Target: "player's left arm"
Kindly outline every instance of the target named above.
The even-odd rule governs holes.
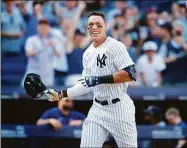
[[[114,83],[122,83],[132,81],[136,81],[136,71],[134,63],[129,55],[128,51],[127,51],[126,47],[123,43],[119,42],[117,44],[113,45],[113,50],[110,50],[110,51],[113,56],[114,60],[114,64],[119,71],[113,74]]]
[[[121,70],[120,71],[113,74],[114,83],[120,83],[132,81],[136,81],[136,71],[134,63],[133,65],[131,65]]]
[[[83,78],[85,79],[80,79],[82,80],[82,84],[85,86],[89,87],[93,87],[100,84],[110,84],[121,83],[128,82],[133,80],[136,81],[136,74],[135,65],[131,65],[119,71],[114,73],[114,74],[102,76],[90,76]]]

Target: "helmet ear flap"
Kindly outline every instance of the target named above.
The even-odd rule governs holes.
[[[40,93],[46,90],[46,87],[43,83],[39,75],[32,73],[30,73],[26,75],[24,82],[24,87],[26,92],[30,97],[35,98],[37,98],[42,95],[39,95]]]

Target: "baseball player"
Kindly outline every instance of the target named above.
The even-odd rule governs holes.
[[[82,74],[83,78],[74,86],[65,90],[58,90],[50,89],[46,90],[47,96],[49,101],[56,101],[65,97],[73,97],[77,96],[93,91],[94,95],[93,104],[83,125],[82,135],[81,142],[81,147],[101,147],[105,141],[109,133],[111,133],[116,141],[118,146],[128,148],[137,147],[137,133],[135,119],[135,110],[134,103],[126,93],[128,85],[128,82],[133,80],[136,81],[135,68],[134,64],[130,57],[124,44],[118,41],[111,37],[106,37],[106,29],[105,16],[101,13],[96,12],[92,12],[88,17],[88,32],[92,39],[92,43],[84,53],[83,58],[83,70]]]

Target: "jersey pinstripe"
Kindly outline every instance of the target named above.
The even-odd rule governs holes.
[[[101,101],[106,100],[110,103],[107,105],[103,106],[94,101],[92,106],[84,123],[83,128],[81,142],[81,147],[101,147],[105,141],[109,133],[111,133],[115,139],[119,147],[137,147],[137,136],[135,118],[135,110],[134,103],[126,93],[127,88],[129,83],[122,83],[120,84],[103,84],[95,86],[93,90],[94,94],[94,98],[96,98]],[[83,56],[83,65],[84,69],[82,75],[85,76],[100,76],[112,74],[128,66],[134,64],[130,57],[124,44],[118,41],[111,37],[107,37],[107,38],[103,44],[96,48],[93,47],[92,43],[85,52]],[[119,98],[120,102],[115,103],[117,104],[112,104],[111,100],[115,98]]]
[[[104,43],[95,49],[92,44],[90,46],[85,52],[83,56],[83,65],[84,69],[83,74],[85,76],[100,76],[112,74],[124,68],[133,64],[134,64],[128,53],[126,48],[124,44],[110,37],[108,37]],[[94,97],[103,100],[111,98],[115,98],[123,94],[126,92],[128,85],[127,83],[119,84],[102,84],[94,87]],[[99,67],[101,66],[97,66],[97,58],[99,54],[102,57],[105,53],[106,59],[105,61],[106,65],[101,68]]]

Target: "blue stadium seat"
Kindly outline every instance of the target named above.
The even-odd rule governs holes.
[[[11,87],[12,85],[16,86],[21,84],[21,81],[23,77],[23,75],[17,75],[11,74],[9,75],[5,74],[7,75],[3,75],[1,79],[1,84],[4,86],[10,85]]]
[[[20,85],[22,79],[25,72],[26,64],[26,59],[25,55],[21,54],[23,55],[16,56],[6,57],[7,56],[2,56],[1,72],[2,76],[1,74],[2,78],[1,76],[1,82],[3,86],[16,86]]]

